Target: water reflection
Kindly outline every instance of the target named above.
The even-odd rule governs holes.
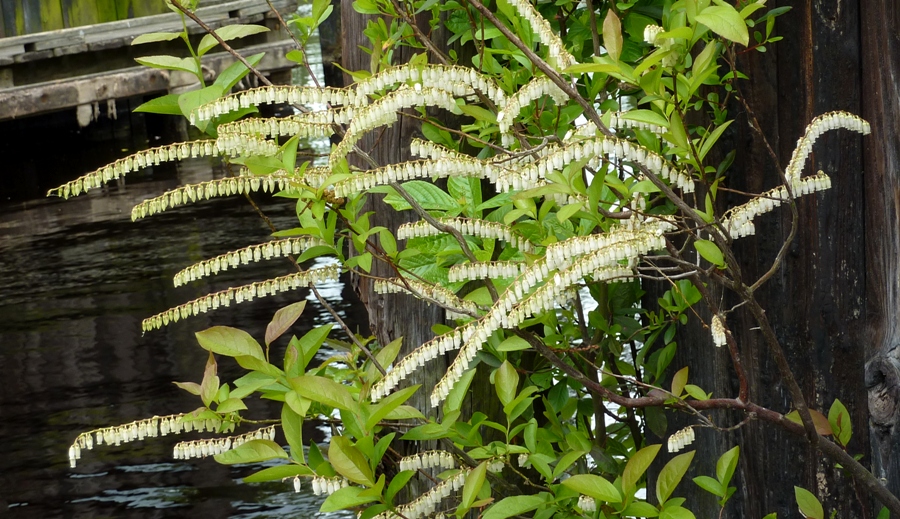
[[[231,199],[205,202],[131,224],[129,216],[133,203],[178,183],[224,174],[205,161],[192,161],[155,175],[150,181],[64,202],[40,201],[9,209],[0,218],[0,355],[0,439],[4,448],[0,461],[0,509],[18,517],[316,517],[321,500],[305,493],[295,494],[286,483],[243,485],[238,480],[261,467],[223,467],[210,460],[170,462],[174,436],[85,452],[77,469],[69,470],[66,449],[79,432],[151,416],[188,411],[201,405],[198,399],[172,386],[171,381],[200,381],[207,354],[193,340],[193,333],[217,323],[243,328],[261,340],[267,322],[279,307],[307,297],[306,291],[296,291],[225,308],[141,336],[141,319],[205,293],[289,273],[290,265],[283,259],[246,266],[176,289],[172,285],[172,274],[195,261],[269,239],[269,230],[245,200]],[[346,284],[337,282],[324,286],[322,293],[349,322],[366,323]],[[296,222],[292,203],[260,196],[261,207],[279,228],[288,228]],[[314,325],[331,320],[323,307],[312,303],[293,333],[301,334]],[[230,381],[242,373],[230,359],[221,359],[219,376]],[[250,418],[277,416],[278,408],[266,402],[258,402]],[[313,429],[304,435],[322,443],[326,433]],[[273,359],[282,357],[285,338],[274,346]]]

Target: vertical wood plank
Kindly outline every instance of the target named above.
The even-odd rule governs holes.
[[[99,22],[99,16],[96,3],[88,0],[62,0],[62,4],[63,10],[66,16],[67,27],[75,27],[94,24]]]
[[[38,0],[40,4],[40,17],[42,29],[44,31],[58,30],[64,28],[61,4],[59,0]]]

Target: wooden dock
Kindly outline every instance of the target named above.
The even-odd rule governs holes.
[[[4,34],[18,34],[0,38],[0,121],[69,109],[97,111],[102,103],[113,103],[118,99],[157,93],[179,92],[197,85],[196,77],[188,73],[163,71],[137,65],[133,58],[147,55],[168,54],[186,56],[187,52],[181,40],[132,46],[131,42],[138,35],[151,32],[177,32],[182,30],[181,16],[165,8],[163,1],[113,0],[82,2],[78,0],[43,0],[36,2],[25,0],[0,0],[0,23]],[[267,0],[205,0],[196,15],[213,28],[235,23],[252,23],[268,26],[272,31],[230,42],[245,55],[267,52],[258,67],[265,74],[283,78],[296,64],[283,57],[294,46],[288,34],[271,12]],[[71,24],[91,17],[73,14],[72,4],[92,4],[95,13],[105,12],[104,16],[146,14],[142,16],[51,30],[39,30],[61,22]],[[203,57],[204,70],[213,76],[234,62],[231,56],[218,48]],[[285,16],[297,10],[297,0],[273,0],[272,4]],[[202,38],[203,29],[187,19],[188,29],[193,41]],[[69,11],[56,13],[54,6],[60,2],[70,7]],[[164,12],[152,15],[161,5]],[[10,4],[18,4],[17,9],[10,9]],[[36,28],[41,32],[27,32]],[[37,15],[41,23],[34,22]]]

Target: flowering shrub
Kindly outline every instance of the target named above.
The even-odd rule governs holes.
[[[196,156],[220,156],[241,168],[238,176],[178,188],[135,206],[133,220],[210,198],[268,191],[297,201],[299,227],[278,232],[275,239],[190,265],[175,276],[175,286],[257,261],[287,256],[302,262],[321,255],[336,258],[338,263],[212,293],[144,320],[147,332],[210,310],[283,291],[311,287],[349,270],[368,277],[374,261],[388,263],[397,276],[375,280],[375,291],[415,296],[446,310],[446,323],[434,323],[437,336],[400,357],[401,340],[379,345],[344,330],[353,343],[321,364],[311,362],[332,330],[330,324],[291,339],[282,361],[271,358],[269,346],[302,315],[305,301],[284,308],[270,322],[263,346],[244,331],[220,326],[196,334],[200,345],[211,354],[201,383],[178,384],[204,402],[196,412],[82,433],[69,451],[73,465],[94,444],[128,441],[195,428],[222,434],[242,426],[250,395],[283,402],[279,426],[226,438],[184,442],[175,448],[176,458],[212,455],[221,463],[285,460],[245,479],[249,482],[281,479],[298,489],[307,480],[316,493],[328,493],[322,511],[355,508],[365,518],[444,516],[481,508],[486,519],[532,514],[536,517],[695,517],[675,495],[695,453],[676,455],[660,470],[655,489],[647,488],[645,474],[662,445],[647,443],[647,429],[667,438],[669,453],[687,448],[699,429],[719,429],[700,411],[731,408],[806,438],[865,485],[892,511],[900,513],[900,504],[844,448],[850,440],[849,412],[836,400],[827,417],[807,405],[753,291],[769,277],[742,279],[732,250],[733,241],[755,233],[754,219],[831,187],[827,173],[802,174],[813,144],[823,132],[840,129],[869,134],[869,124],[848,112],[826,113],[811,121],[778,185],[724,211],[716,193],[728,183],[729,158],[714,164],[712,151],[730,123],[727,111],[736,77],[735,47],[750,45],[748,26],[761,26],[754,49],[776,41],[771,28],[780,8],[760,15],[764,1],[743,2],[739,10],[728,3],[689,0],[668,4],[639,0],[614,5],[567,2],[548,4],[500,0],[493,11],[477,0],[399,3],[356,0],[355,10],[383,16],[369,23],[373,70],[351,72],[357,82],[346,88],[266,86],[234,94],[228,91],[253,65],[245,60],[199,91],[152,102],[144,110],[178,111],[214,138],[165,146],[133,155],[59,187],[52,194],[75,196],[149,165]],[[794,414],[753,404],[728,321],[731,312],[709,294],[710,284],[732,290],[755,319],[790,388]],[[688,367],[669,373],[676,347],[706,348],[708,344],[676,345],[675,327],[699,316],[688,309],[701,303],[710,309],[710,344],[730,349],[739,395],[714,398],[688,380]],[[423,137],[409,141],[410,161],[379,165],[357,146],[361,138],[402,118],[420,119]],[[488,368],[503,414],[463,413],[462,402],[480,363]],[[476,46],[470,67],[438,48],[412,17],[427,14],[462,43]],[[695,477],[694,483],[727,505],[740,450],[721,452],[716,477]],[[412,211],[420,220],[394,229],[371,225],[361,203],[377,192],[397,211]],[[340,416],[325,456],[313,442],[304,453],[302,422]],[[333,136],[337,141],[324,163],[296,163],[299,139]],[[691,414],[696,423],[675,433],[646,415],[658,407]],[[444,355],[454,359],[434,388],[405,383]],[[310,16],[291,21],[304,39],[331,11],[325,2],[316,0]],[[218,380],[216,357],[233,357],[247,374],[231,383]],[[416,473],[426,474],[431,487],[409,502],[398,503],[398,495]],[[444,448],[403,457],[393,447],[400,442],[438,440]],[[258,105],[289,102],[299,110],[280,119],[254,116]],[[805,517],[824,517],[813,494],[798,488],[797,501]],[[668,293],[648,306],[641,286],[648,281],[668,283]],[[403,45],[429,50],[397,64],[392,51]],[[418,391],[429,392],[431,409],[417,409],[405,403]],[[461,116],[459,127],[441,122],[435,109]],[[370,165],[365,171],[350,165],[350,154]]]

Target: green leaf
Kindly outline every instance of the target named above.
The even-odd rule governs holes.
[[[508,361],[504,361],[494,374],[494,378],[495,388],[501,403],[505,406],[515,398],[518,385],[519,377],[514,366]]]
[[[237,398],[230,398],[223,401],[217,406],[216,411],[218,413],[228,413],[241,410],[245,410],[248,408],[241,399]]]
[[[706,400],[710,397],[700,387],[692,384],[686,384],[684,387],[685,392],[692,397],[697,400]]]
[[[385,501],[392,502],[393,498],[408,482],[418,472],[411,470],[404,470],[393,477],[385,493]]]
[[[496,349],[499,352],[504,352],[525,350],[531,347],[526,340],[518,336],[512,336],[505,339]]]
[[[483,486],[486,476],[487,462],[482,462],[468,473],[465,481],[460,508],[464,511],[469,509]]]
[[[148,101],[135,108],[133,112],[139,112],[160,114],[169,115],[183,115],[178,102],[180,94],[168,94]]]
[[[355,483],[370,487],[375,484],[372,471],[364,455],[354,446],[353,446],[348,438],[341,436],[332,437],[328,452],[329,461],[337,472],[345,477],[349,480]]]
[[[459,208],[459,205],[453,198],[444,191],[432,183],[418,180],[415,180],[406,182],[402,185],[403,189],[426,210],[442,210],[447,211]],[[391,188],[387,188],[390,190],[384,201],[398,211],[408,210],[412,208],[406,200],[401,197]]]
[[[306,333],[298,341],[302,357],[302,361],[299,370],[304,371],[308,365],[312,360],[327,337],[333,326],[332,324],[326,324],[315,328]]]
[[[727,39],[747,46],[749,42],[749,36],[746,24],[737,11],[730,5],[724,3],[717,5],[710,5],[697,14],[696,21],[705,25],[717,34]]]
[[[408,400],[418,389],[422,385],[414,385],[393,393],[380,401],[379,403],[372,406],[371,413],[366,422],[366,429],[372,429],[380,421],[392,411]]]
[[[270,31],[266,26],[252,24],[248,25],[242,24],[235,24],[225,26],[215,30],[215,34],[223,41],[227,41],[265,32]],[[197,49],[197,55],[202,56],[210,50],[219,44],[215,37],[211,34],[206,34],[202,39]]]
[[[852,427],[851,418],[849,412],[839,399],[835,399],[828,413],[828,420],[834,434],[835,439],[842,445],[845,446],[849,443],[852,435]]]
[[[206,364],[202,381],[200,385],[200,396],[205,406],[209,407],[213,401],[219,389],[220,385],[219,377],[217,375],[217,366],[214,355],[210,353]]]
[[[444,411],[445,415],[452,411],[460,409],[463,401],[467,394],[468,389],[475,374],[476,370],[470,369],[463,373],[458,382],[452,388],[444,403]]]
[[[366,490],[361,488],[353,486],[349,486],[340,489],[329,495],[320,507],[320,512],[331,512],[356,507],[363,504],[377,500],[378,496],[367,494],[362,494]]]
[[[621,55],[623,43],[623,39],[621,31],[621,21],[615,13],[613,9],[609,9],[603,23],[602,35],[603,37],[603,43],[610,57],[614,61],[618,61]]]
[[[328,406],[353,412],[357,410],[358,406],[347,387],[328,378],[316,376],[303,376],[290,379],[291,386],[300,395],[311,400],[322,403]]]
[[[797,486],[794,486],[795,497],[801,513],[805,518],[814,519],[824,519],[825,516],[823,508],[816,496],[807,490]]]
[[[637,501],[629,504],[621,513],[621,517],[632,517],[651,518],[659,516],[659,511],[649,503],[644,501]]]
[[[223,92],[229,92],[241,79],[247,75],[250,71],[242,62],[236,61],[219,74],[213,85],[221,86]],[[266,53],[258,53],[244,58],[250,65],[255,67],[261,60]]]
[[[132,40],[131,45],[137,45],[147,43],[170,41],[180,37],[185,33],[182,32],[156,32],[152,33],[141,34]]]
[[[695,515],[691,511],[680,506],[673,506],[675,507],[664,508],[659,515],[660,519],[696,519]]]
[[[775,513],[770,513],[763,517],[763,519],[777,519],[777,514]],[[882,518],[880,514],[877,519],[889,519],[889,515]],[[887,509],[882,509],[885,510]]]
[[[303,444],[303,429],[302,431],[303,420],[302,415],[295,411],[290,404],[286,403],[282,408],[281,419],[283,432],[289,444],[292,458],[299,463],[305,463]]]
[[[563,222],[569,219],[579,211],[583,208],[583,203],[579,201],[568,204],[558,210],[556,217],[559,222]]]
[[[313,471],[308,467],[304,465],[292,464],[281,465],[264,469],[244,478],[242,482],[249,483],[255,483],[279,480],[286,478],[302,475],[312,475]]]
[[[634,109],[626,112],[620,115],[620,118],[633,121],[659,126],[663,128],[668,128],[669,123],[663,116],[650,110],[638,109]]]
[[[702,257],[711,263],[720,267],[724,267],[725,263],[723,254],[716,244],[709,240],[696,240],[694,243],[694,247]]]
[[[730,482],[736,468],[739,456],[740,449],[739,446],[735,446],[735,447],[726,452],[717,460],[716,469],[716,474],[718,481],[722,484],[722,488],[725,489]]]
[[[477,120],[492,123],[496,123],[496,114],[480,106],[463,104],[458,106],[458,107],[463,113],[472,117]]]
[[[207,87],[182,94],[179,98],[179,106],[184,116],[189,117],[194,110],[201,106],[220,98],[223,92],[221,87],[217,85],[212,85]],[[198,120],[195,125],[202,131],[205,131],[209,121],[202,122]]]
[[[191,73],[200,78],[201,76],[197,63],[193,58],[178,58],[173,56],[163,55],[157,55],[155,56],[146,56],[134,59],[141,64],[153,68],[167,70],[178,70]]]
[[[201,392],[200,385],[194,382],[173,382],[176,386],[196,396],[200,396]]]
[[[655,458],[661,446],[660,444],[648,446],[636,452],[627,463],[622,476],[622,487],[626,497],[634,494],[637,483]]]
[[[685,385],[688,379],[689,367],[686,366],[677,372],[673,377],[671,391],[676,397],[680,397],[683,391]]]
[[[292,304],[277,310],[269,324],[267,325],[265,337],[265,344],[268,346],[290,328],[300,316],[305,308],[306,304],[306,299]]]
[[[276,458],[288,458],[287,453],[276,443],[270,440],[256,439],[242,444],[238,447],[220,454],[215,455],[215,460],[219,463],[227,465],[249,463],[257,463]]]
[[[657,498],[660,504],[665,503],[682,479],[688,469],[696,451],[691,451],[675,457],[668,462],[660,472],[657,480],[656,491]]]
[[[376,353],[375,358],[382,367],[390,365],[396,358],[402,345],[402,337],[401,337],[391,342]]]
[[[563,485],[577,492],[602,501],[610,503],[618,503],[622,502],[622,497],[614,485],[605,479],[599,476],[588,474],[580,474],[568,478],[561,482]]]
[[[694,483],[701,487],[703,489],[721,498],[725,498],[725,487],[720,482],[713,478],[708,476],[698,476],[693,479]]]
[[[483,519],[505,519],[537,509],[541,505],[545,503],[545,499],[538,495],[518,495],[504,498],[493,505],[480,517]]]
[[[727,128],[733,121],[732,119],[717,127],[711,132],[704,137],[699,153],[700,160],[702,161]]]

